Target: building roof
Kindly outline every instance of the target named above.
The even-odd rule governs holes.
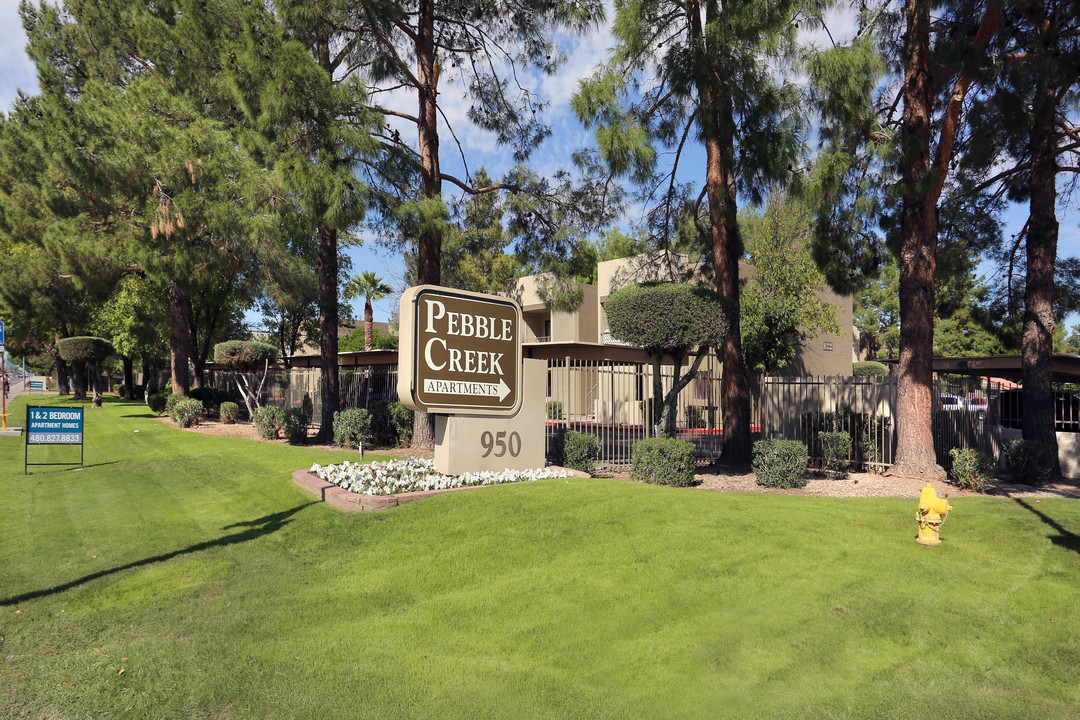
[[[933,372],[986,377],[1003,378],[1013,380],[1021,380],[1023,375],[1022,359],[1020,355],[1008,356],[940,357],[933,358]],[[1054,355],[1051,357],[1052,377],[1054,382],[1080,382],[1080,355]],[[880,359],[879,362],[894,365],[898,364],[898,359]]]

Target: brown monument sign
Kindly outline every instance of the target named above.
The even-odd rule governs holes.
[[[521,311],[512,299],[428,285],[408,289],[402,296],[400,308],[400,334],[402,345],[399,355],[398,394],[403,403],[415,410],[443,414],[466,415],[514,416],[521,405],[520,375],[522,362],[521,341]]]

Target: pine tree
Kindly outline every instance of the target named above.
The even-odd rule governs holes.
[[[791,60],[797,29],[796,14],[808,8],[795,0],[766,3],[748,2],[646,0],[642,2],[616,2],[614,25],[615,44],[609,62],[581,87],[573,102],[578,116],[595,130],[596,152],[612,173],[631,179],[646,189],[641,200],[650,208],[655,242],[666,248],[674,244],[680,221],[687,221],[698,237],[698,247],[713,272],[716,290],[727,302],[728,333],[718,349],[724,368],[721,392],[725,435],[723,459],[737,465],[750,460],[750,398],[748,377],[741,346],[738,262],[743,250],[737,219],[739,190],[756,202],[769,182],[784,179],[799,153],[799,119],[793,87],[777,82],[774,67]],[[689,142],[704,145],[703,189],[699,195],[679,182],[680,163]],[[672,151],[671,164],[659,167],[662,150]]]

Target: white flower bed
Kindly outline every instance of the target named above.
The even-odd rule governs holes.
[[[391,495],[412,492],[455,488],[459,487],[492,485],[552,478],[565,478],[573,476],[570,471],[563,469],[548,469],[488,471],[466,473],[455,477],[436,473],[434,460],[410,458],[366,464],[346,462],[339,465],[322,466],[315,463],[309,471],[322,479],[355,493],[371,495]]]

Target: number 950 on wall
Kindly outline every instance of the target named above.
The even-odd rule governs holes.
[[[484,452],[481,457],[486,458],[490,456],[503,457],[508,454],[512,457],[518,457],[521,450],[521,438],[518,432],[496,431],[498,432],[484,431],[480,439]]]

